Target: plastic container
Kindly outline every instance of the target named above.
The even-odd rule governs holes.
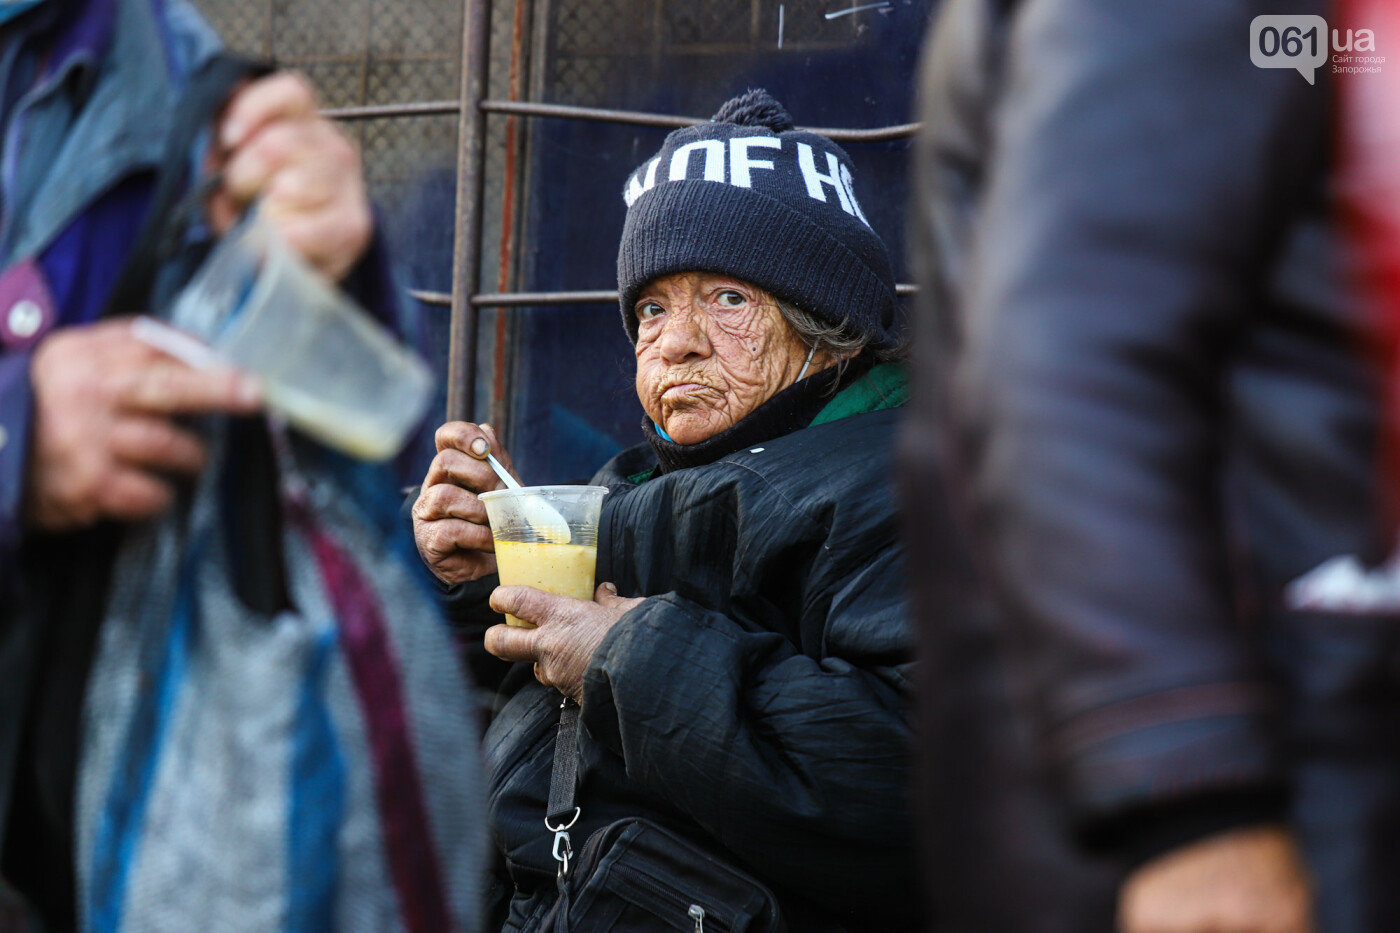
[[[255,212],[220,242],[176,302],[171,323],[208,341],[217,357],[261,378],[269,408],[306,434],[352,456],[367,460],[383,460],[397,453],[426,410],[434,380],[427,366],[366,312],[300,259]]]
[[[498,572],[502,585],[526,585],[557,594],[591,601],[594,595],[598,528],[602,500],[608,488],[596,486],[542,486],[499,490],[481,494],[480,499],[485,505],[495,544]],[[507,624],[533,628],[531,624],[507,614]]]

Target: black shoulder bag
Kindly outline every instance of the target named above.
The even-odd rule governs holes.
[[[582,812],[576,803],[578,704],[565,698],[557,732],[546,827],[554,834],[553,854],[558,863],[559,896],[540,923],[539,933],[656,933],[679,930],[706,933],[786,933],[775,895],[761,882],[705,848],[647,819],[635,818],[620,819],[592,833],[575,860],[568,831]]]

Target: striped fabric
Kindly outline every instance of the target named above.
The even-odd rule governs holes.
[[[324,456],[297,442],[290,449],[304,454],[296,490],[287,500],[284,539],[289,587],[296,609],[267,618],[241,604],[230,585],[217,469],[210,469],[195,496],[186,523],[172,517],[128,538],[119,561],[86,703],[77,808],[81,927],[95,933],[135,930],[431,931],[476,929],[477,859],[484,843],[475,731],[464,676],[431,595],[397,549],[321,466]]]

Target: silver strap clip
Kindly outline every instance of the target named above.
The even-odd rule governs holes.
[[[567,831],[577,822],[581,812],[580,808],[575,805],[573,814],[567,823],[558,826],[552,825],[547,817],[544,821],[546,828],[554,834],[552,856],[559,864],[558,875],[561,879],[568,876],[570,869],[570,862],[573,855],[570,836]]]

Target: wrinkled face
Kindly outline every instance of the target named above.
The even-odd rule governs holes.
[[[695,444],[728,429],[796,380],[809,349],[789,326],[769,294],[758,287],[721,275],[699,272],[670,275],[651,282],[641,290],[633,310],[638,322],[636,389],[646,414],[679,444]],[[832,361],[828,354],[818,351],[807,374],[818,372]]]

